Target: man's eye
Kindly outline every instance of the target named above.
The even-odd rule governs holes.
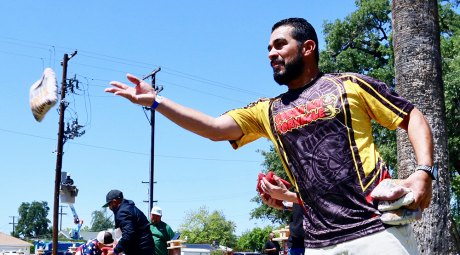
[[[278,43],[274,45],[274,48],[278,50],[282,49],[285,44],[283,43]]]

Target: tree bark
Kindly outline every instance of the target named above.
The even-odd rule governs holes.
[[[424,211],[422,220],[412,225],[418,242],[418,247],[421,254],[456,254],[458,250],[458,241],[456,241],[455,226],[451,220],[450,201],[450,181],[448,169],[448,153],[443,83],[442,79],[439,24],[437,0],[392,0],[392,13],[393,41],[395,60],[395,69],[396,89],[400,95],[410,100],[426,117],[432,129],[434,145],[434,161],[439,167],[438,181],[433,181],[433,199],[429,208]],[[416,164],[415,156],[407,135],[404,130],[399,129],[397,133],[398,169],[399,178],[406,178],[415,170]]]

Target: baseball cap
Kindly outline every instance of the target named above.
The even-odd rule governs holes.
[[[111,233],[107,231],[102,231],[98,233],[97,238],[96,238],[98,242],[105,245],[111,244],[115,241],[114,240]]]
[[[162,209],[158,206],[154,206],[151,211],[151,214],[162,216]]]
[[[106,203],[101,207],[107,207],[112,200],[115,199],[123,199],[123,193],[121,191],[117,190],[112,190],[108,192],[106,196]]]

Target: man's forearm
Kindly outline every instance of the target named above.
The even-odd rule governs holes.
[[[418,166],[419,165],[424,165],[433,166],[433,143],[431,129],[428,122],[420,111],[416,107],[410,112],[410,117],[407,128],[408,137],[413,147]]]
[[[230,140],[237,140],[242,136],[242,132],[240,128],[230,116],[225,115],[215,118],[201,112],[176,103],[169,99],[164,98],[158,106],[156,110],[176,124],[187,130],[215,141]]]

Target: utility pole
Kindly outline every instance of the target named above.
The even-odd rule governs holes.
[[[150,200],[143,200],[144,203],[148,203],[147,211],[148,210],[149,210],[147,214],[145,215],[149,215],[151,211],[152,206],[153,207],[150,203]],[[143,181],[140,183],[145,184],[150,184],[150,182],[148,181]],[[157,203],[159,201],[157,200],[153,200],[153,203]],[[158,182],[154,181],[154,185],[155,184]],[[149,195],[151,191],[149,189]],[[150,195],[149,196],[150,198]]]
[[[63,213],[62,210],[62,208],[67,207],[63,205],[58,206],[60,207],[60,211],[59,215],[60,215],[59,231],[63,230],[62,229],[62,215],[67,215],[67,213]]]
[[[53,218],[53,224],[52,247],[52,255],[57,255],[58,249],[58,220],[59,198],[59,194],[61,181],[62,163],[63,152],[64,138],[64,114],[68,104],[65,100],[67,77],[67,64],[69,60],[77,54],[77,51],[74,51],[69,58],[69,54],[64,54],[62,63],[63,71],[61,86],[60,111],[59,109],[59,123],[58,140],[56,154],[57,152],[56,169],[54,195]]]
[[[151,119],[150,123],[151,127],[151,150],[149,180],[149,214],[153,206],[154,198],[154,146],[155,124],[155,110],[151,109],[150,108],[151,114]],[[152,78],[151,84],[157,95],[159,95],[157,94],[163,90],[163,88],[161,87],[157,87],[156,84],[156,73],[160,72],[162,67],[158,67],[158,68],[154,70],[148,75],[142,78],[144,80],[150,77]]]
[[[12,224],[13,226],[13,233],[12,231],[14,237],[15,235],[15,225],[17,225],[17,223],[15,221],[16,216],[8,216],[13,219],[13,222],[8,224]]]

